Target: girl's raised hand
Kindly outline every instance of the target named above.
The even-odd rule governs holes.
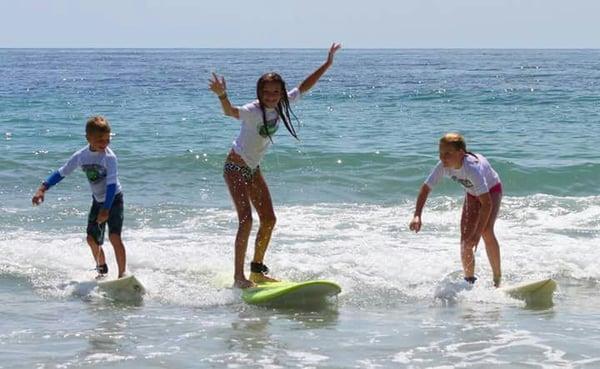
[[[337,43],[333,42],[329,50],[327,61],[328,64],[332,64],[333,62],[334,56],[337,51],[341,48],[341,43]]]
[[[226,92],[226,83],[224,77],[219,78],[213,71],[212,76],[213,78],[209,80],[209,87],[217,96],[221,96],[225,94]]]

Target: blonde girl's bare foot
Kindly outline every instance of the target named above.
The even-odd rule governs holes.
[[[499,276],[493,276],[493,281],[494,287],[499,288],[501,283],[501,275],[497,275]]]
[[[247,288],[255,287],[255,283],[254,283],[251,281],[244,278],[245,279],[234,279],[234,282],[233,287],[236,288],[244,289]]]

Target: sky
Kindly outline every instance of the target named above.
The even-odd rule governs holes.
[[[600,1],[591,0],[338,0],[83,0],[0,0],[0,48],[35,48],[40,47],[77,48],[82,47],[105,48],[327,48],[333,40],[342,42],[345,48],[600,48]]]

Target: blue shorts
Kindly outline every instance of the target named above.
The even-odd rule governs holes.
[[[98,245],[102,245],[104,241],[104,237],[106,225],[108,223],[109,234],[121,234],[122,230],[124,215],[124,210],[123,197],[122,193],[115,194],[115,198],[109,211],[109,215],[108,219],[105,223],[99,224],[96,221],[98,215],[104,203],[97,202],[94,198],[88,218],[87,235],[90,235]]]

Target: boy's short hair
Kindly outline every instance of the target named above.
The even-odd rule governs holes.
[[[86,124],[86,135],[93,135],[111,133],[111,128],[108,120],[101,116],[94,116],[89,118]]]

